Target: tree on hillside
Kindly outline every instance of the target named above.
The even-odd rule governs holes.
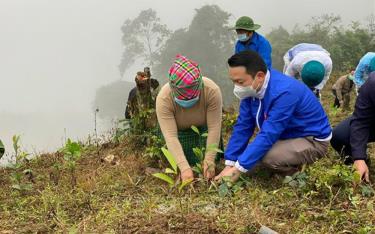
[[[230,14],[224,11],[215,5],[207,5],[197,9],[194,17],[188,28],[176,30],[167,41],[162,49],[160,54],[157,59],[159,63],[155,67],[155,71],[159,77],[165,77],[164,82],[167,80],[167,72],[177,54],[182,54],[196,61],[200,64],[203,75],[208,77],[215,81],[220,86],[225,98],[225,104],[230,104],[233,98],[233,86],[229,80],[226,62],[229,57],[233,54],[233,47],[235,36],[233,32],[228,30],[229,28],[228,22]]]
[[[344,28],[337,29],[332,37],[331,47],[329,48],[334,65],[336,71],[345,71],[348,69],[356,66],[359,60],[370,48],[370,44],[371,38],[367,31],[362,28],[359,23],[353,23],[350,29],[342,29]]]
[[[367,28],[369,29],[370,35],[371,35],[373,40],[373,44],[375,44],[375,40],[374,42],[375,38],[375,14],[371,14],[368,18]]]
[[[272,46],[272,64],[273,68],[277,69],[282,71],[284,64],[283,57],[286,51],[290,49],[292,44],[289,33],[286,29],[281,26],[277,27],[279,28],[274,29],[267,35],[267,39],[271,42]]]
[[[161,19],[157,17],[157,13],[152,9],[141,11],[139,15],[133,20],[127,19],[121,28],[123,34],[122,38],[122,42],[124,46],[124,50],[119,68],[122,76],[126,70],[138,59],[145,61],[146,65],[151,67],[154,65],[154,61],[155,57],[159,54],[160,50],[169,36],[170,32],[166,25],[161,23]]]
[[[274,67],[281,70],[283,66],[283,56],[286,52],[289,49],[295,45],[303,42],[319,44],[321,45],[330,52],[333,63],[333,70],[339,72],[345,72],[350,68],[356,66],[359,60],[366,52],[375,50],[375,43],[371,27],[365,27],[357,22],[353,22],[351,26],[347,27],[342,27],[340,17],[332,15],[323,15],[320,17],[316,17],[312,18],[311,22],[303,27],[297,25],[291,32],[286,31],[284,28],[280,27],[271,31],[267,36],[271,43],[273,48],[273,55],[272,55]],[[369,21],[369,25],[371,25],[371,18]]]

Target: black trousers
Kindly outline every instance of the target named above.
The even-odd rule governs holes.
[[[351,147],[350,142],[350,123],[353,117],[349,117],[333,129],[333,135],[331,140],[331,144],[332,146],[340,155],[345,161],[345,164],[349,164],[353,163]],[[371,129],[368,143],[373,142],[375,142],[375,129],[373,130]],[[366,162],[369,166],[370,161],[369,156]]]
[[[336,90],[332,89],[332,92],[335,97],[334,104],[333,106],[337,108],[340,108],[340,102],[338,98],[337,99],[337,94]]]
[[[341,107],[345,110],[349,110],[350,109],[349,105],[350,107],[350,93],[348,93],[342,94],[343,101],[343,105],[342,107],[339,100],[337,96],[337,91],[333,89],[332,88],[332,92],[335,98],[333,107],[339,108]]]
[[[314,93],[316,97],[320,100],[321,96],[320,94],[320,90],[313,87],[310,87],[310,90]]]

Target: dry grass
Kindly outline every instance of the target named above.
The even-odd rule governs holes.
[[[77,186],[72,190],[67,170],[55,166],[63,163],[63,155],[59,153],[42,155],[23,167],[33,170],[33,182],[23,177],[24,182],[33,184],[33,190],[20,192],[11,188],[11,169],[0,169],[0,233],[46,233],[50,232],[117,233],[256,233],[261,225],[265,225],[281,233],[375,233],[374,196],[364,197],[359,186],[354,187],[351,181],[345,181],[352,175],[342,175],[351,170],[343,166],[338,169],[334,166],[341,165],[332,149],[327,157],[309,168],[307,172],[306,186],[302,188],[293,188],[282,183],[283,178],[266,174],[262,170],[246,177],[246,183],[230,196],[220,197],[216,189],[202,182],[195,183],[194,188],[188,188],[182,193],[170,189],[160,181],[145,174],[145,167],[151,163],[149,158],[144,156],[144,147],[125,140],[118,144],[110,143],[102,145],[99,151],[93,146],[85,147],[84,153],[77,166]],[[325,107],[334,126],[350,113],[333,113],[329,106],[332,101],[329,93],[325,92],[323,98]],[[109,154],[115,155],[115,163],[107,163],[103,158]],[[375,154],[375,147],[371,147],[370,152],[373,158]],[[373,182],[375,171],[374,165],[371,169]]]

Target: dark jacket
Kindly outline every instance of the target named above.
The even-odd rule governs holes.
[[[350,125],[350,142],[352,150],[352,156],[354,160],[365,160],[367,157],[367,144],[369,140],[370,132],[375,130],[375,72],[372,72],[369,77],[367,81],[363,84],[359,91],[359,94],[356,101],[355,108],[352,119]]]
[[[137,98],[138,89],[140,88],[138,84],[136,88],[135,86],[129,93],[128,99],[125,111],[125,119],[131,119],[132,117],[135,113],[138,105]],[[150,89],[152,90],[150,91],[156,90],[159,86],[159,82],[155,79],[151,79],[150,82],[150,87],[147,88]]]
[[[129,93],[128,99],[125,112],[125,119],[131,119],[130,108],[130,102],[131,104],[136,97],[137,93],[137,89],[135,86]]]

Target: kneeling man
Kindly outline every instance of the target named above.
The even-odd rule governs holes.
[[[292,173],[296,171],[304,164],[310,164],[325,156],[332,134],[332,130],[327,116],[318,100],[305,84],[274,70],[268,70],[264,61],[256,52],[246,51],[232,56],[228,61],[229,67],[229,74],[234,84],[234,93],[240,100],[240,113],[225,152],[226,166],[222,172],[215,179],[230,176],[234,182],[239,178],[241,172],[246,172],[254,167],[257,163],[261,162],[267,167],[283,173]],[[258,130],[254,140],[249,144],[249,140],[253,136],[256,126]]]

